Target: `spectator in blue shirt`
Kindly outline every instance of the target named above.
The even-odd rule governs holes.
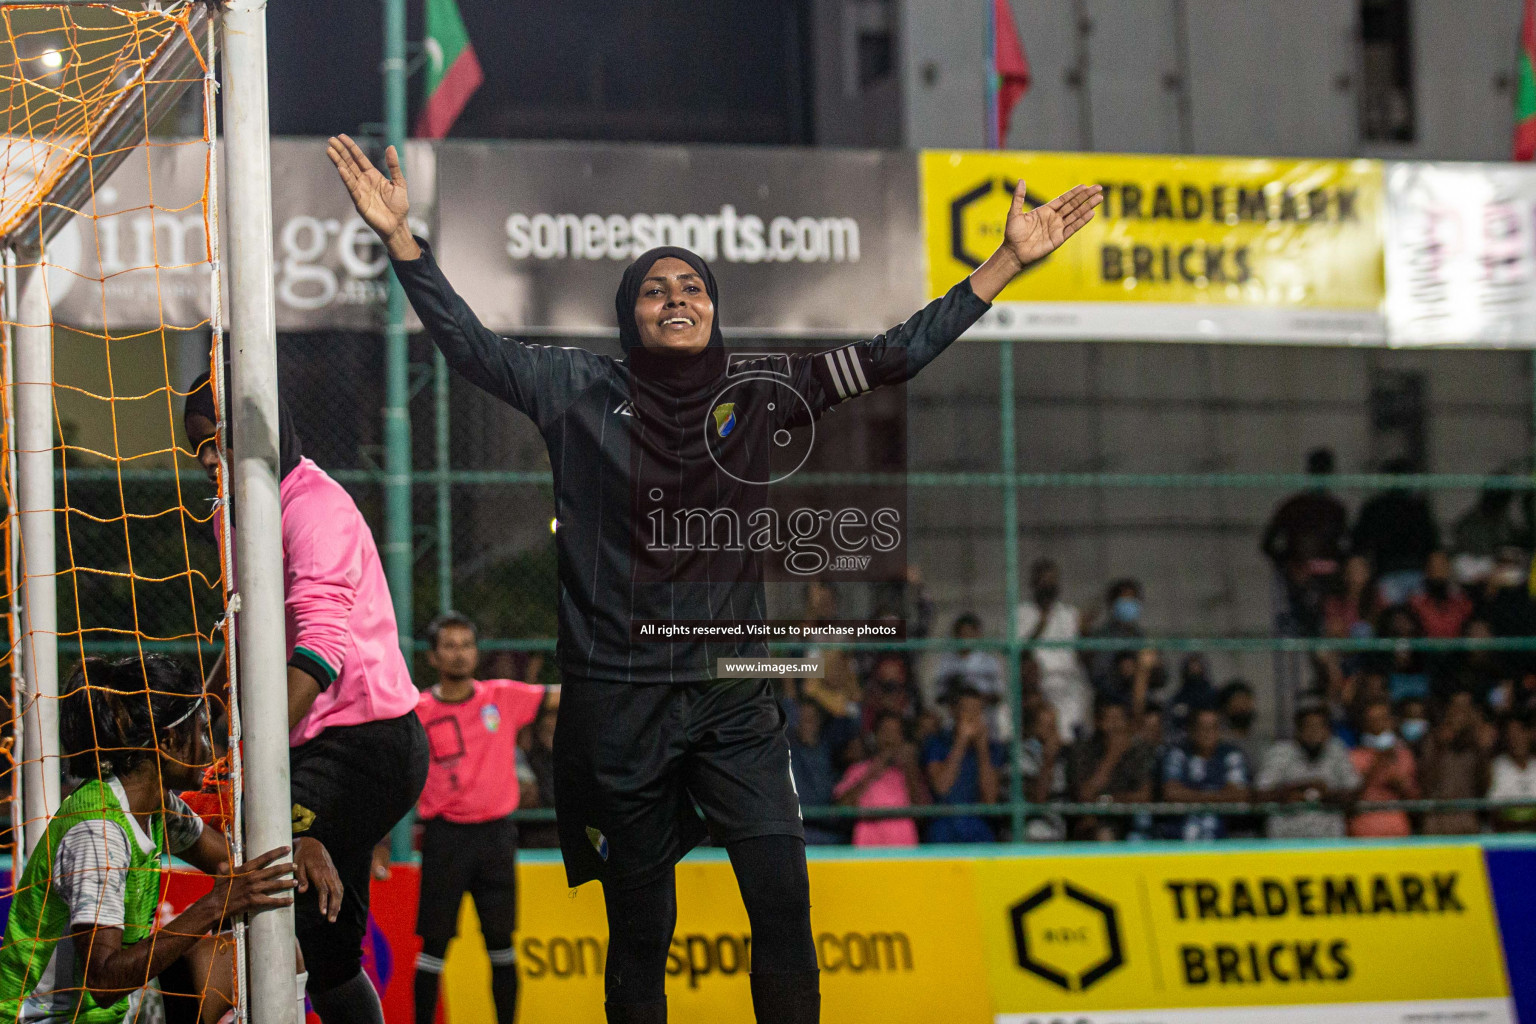
[[[970,686],[959,686],[951,691],[954,725],[949,730],[929,739],[924,746],[921,759],[936,803],[952,805],[996,803],[999,796],[999,769],[1005,764],[1005,749],[1002,744],[989,741],[985,699],[979,691]],[[996,838],[990,825],[979,816],[935,818],[929,829],[928,842],[939,843],[991,842]]]
[[[826,712],[815,702],[808,700],[792,701],[793,726],[789,736],[792,774],[801,805],[807,807],[822,807],[833,804],[833,789],[839,775],[834,765],[833,752],[826,733]],[[808,822],[804,825],[807,845],[841,843],[845,838],[828,826],[831,822]]]
[[[1163,800],[1176,803],[1208,803],[1243,802],[1250,799],[1251,775],[1246,755],[1236,746],[1222,741],[1220,713],[1214,709],[1201,709],[1192,717],[1188,741],[1168,751],[1163,763]],[[1225,833],[1224,823],[1220,815],[1196,813],[1184,816],[1179,837],[1188,840],[1205,840],[1221,838]]]

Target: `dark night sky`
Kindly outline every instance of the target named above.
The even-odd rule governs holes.
[[[804,48],[805,0],[460,0],[460,8],[487,79],[452,132],[464,137],[618,139],[689,142],[807,143]],[[275,134],[326,135],[382,119],[380,77],[382,0],[327,0],[323,3],[281,3],[268,6],[272,127]],[[420,37],[420,1],[411,0],[410,39]],[[410,81],[412,117],[421,97],[420,73]]]

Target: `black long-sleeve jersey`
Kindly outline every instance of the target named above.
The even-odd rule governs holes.
[[[686,550],[664,543],[654,551],[659,511],[745,509],[762,504],[762,471],[773,435],[806,424],[841,403],[877,387],[907,380],[965,332],[989,307],[964,280],[900,326],[869,340],[776,361],[785,371],[741,378],[741,367],[722,358],[694,364],[693,377],[658,388],[635,371],[636,354],[624,361],[579,348],[532,344],[501,337],[483,325],[446,279],[424,242],[422,257],[393,266],[419,318],[453,369],[531,418],[546,442],[554,481],[559,585],[557,662],[567,676],[644,684],[692,683],[713,679],[716,657],[758,657],[766,650],[760,641],[645,641],[631,637],[632,621],[761,621],[766,610],[761,563],[749,553],[722,551],[705,543]],[[784,401],[784,381],[798,398]],[[729,409],[719,401],[729,388]]]

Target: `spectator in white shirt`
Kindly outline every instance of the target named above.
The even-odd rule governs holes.
[[[1525,799],[1536,800],[1536,758],[1532,757],[1532,722],[1518,717],[1511,717],[1505,721],[1503,732],[1503,751],[1494,758],[1491,765],[1491,783],[1486,796],[1490,799]],[[1515,807],[1493,812],[1494,827],[1501,831],[1530,831],[1536,828],[1536,807]]]
[[[1033,657],[1040,670],[1040,690],[1046,701],[1055,708],[1057,724],[1063,742],[1070,742],[1079,730],[1086,728],[1091,704],[1091,695],[1078,653],[1070,648],[1042,648],[1033,651]],[[1076,608],[1060,600],[1060,569],[1051,559],[1039,559],[1031,568],[1031,600],[1023,601],[1017,610],[1017,634],[1021,639],[1064,641],[1078,639],[1081,631],[1081,616]]]
[[[1341,809],[1361,787],[1361,780],[1347,749],[1331,732],[1327,709],[1318,703],[1299,708],[1295,718],[1296,739],[1276,741],[1266,752],[1256,779],[1257,799],[1267,802],[1326,804],[1331,808],[1273,815],[1267,821],[1267,834],[1272,838],[1337,838],[1346,835],[1346,821]]]

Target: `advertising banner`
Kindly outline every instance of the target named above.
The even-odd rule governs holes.
[[[830,150],[622,145],[446,142],[437,147],[442,241],[438,256],[445,273],[486,324],[497,330],[592,335],[616,334],[613,299],[623,268],[643,251],[663,243],[685,246],[709,260],[720,284],[722,325],[728,336],[869,336],[903,321],[921,305],[921,269],[916,204],[916,171],[912,154]]]
[[[979,857],[873,856],[819,849],[810,860],[813,926],[826,1024],[1055,1024],[1427,1024],[1511,1024],[1536,1018],[1536,846],[1519,838],[1482,845],[1341,843],[1185,851],[1063,848],[1036,857],[1034,847],[992,848]],[[557,854],[538,850],[520,855],[518,954],[523,1019],[601,1024],[607,931],[600,886],[569,890]],[[678,920],[666,967],[670,1013],[678,1021],[750,1020],[751,933],[730,865],[715,851],[692,856],[677,868]],[[389,1024],[412,1021],[412,965],[420,946],[414,930],[420,871],[416,865],[393,865],[390,879],[374,882],[364,966],[380,990]],[[472,903],[467,897],[446,961],[439,1022],[461,1024],[494,1020],[489,966]],[[167,875],[163,923],[209,888],[207,877],[178,870]]]
[[[1386,174],[1388,205],[1386,259],[1389,329],[1393,345],[1536,346],[1536,169],[1511,164],[1389,163]]]
[[[1103,184],[1106,194],[1096,217],[1067,246],[1027,269],[969,336],[1003,338],[1380,343],[1382,339],[1382,171],[1379,162],[1047,153],[931,151],[921,155],[922,199],[928,258],[928,294],[939,295],[982,263],[999,243],[1013,188],[1025,179],[1030,203],[1037,206],[1078,184]]]
[[[213,213],[203,202],[208,171],[205,143],[177,142],[136,149],[90,199],[90,209],[66,222],[45,248],[49,293],[57,321],[88,331],[120,331],[150,327],[206,328],[211,314],[211,253],[207,234]],[[387,258],[372,232],[356,214],[320,139],[273,139],[272,144],[276,311],[279,331],[380,330],[384,321]],[[430,238],[435,198],[433,150],[428,143],[408,143],[405,169],[410,183],[413,228]],[[227,261],[227,239],[221,253]]]
[[[1455,1020],[1515,1024],[1482,853],[1476,846],[1463,847],[1143,855],[1127,857],[1001,859],[978,862],[974,867],[991,991],[999,1024],[1027,1024],[1056,1013],[1091,1022],[1297,1021],[1380,1022],[1434,1019],[1424,1013],[1453,1012]]]

